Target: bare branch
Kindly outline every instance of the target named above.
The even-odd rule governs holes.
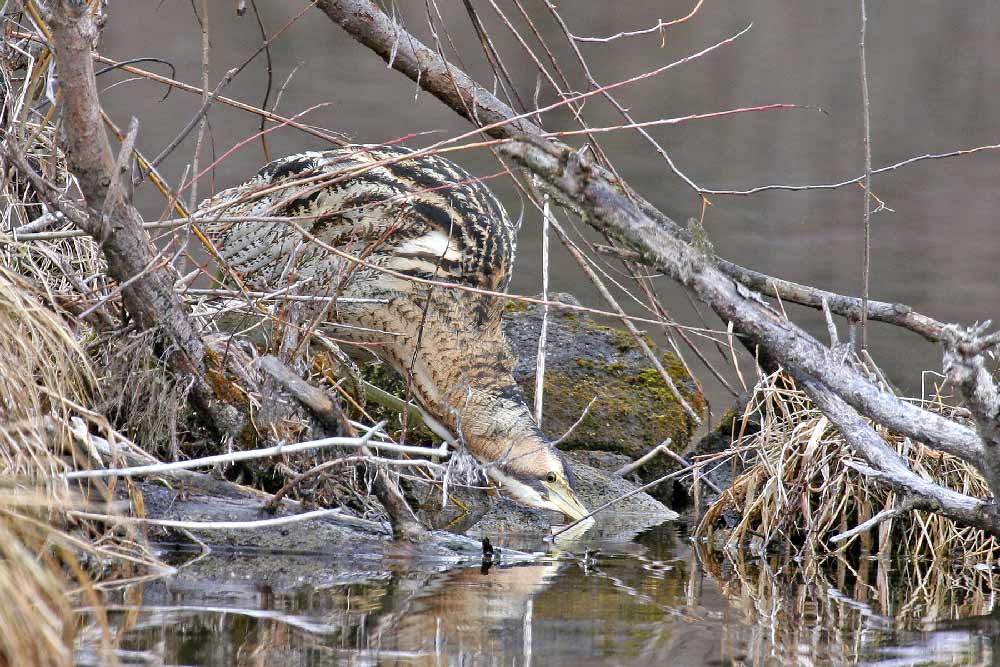
[[[856,177],[834,183],[797,185],[791,184],[771,184],[742,190],[730,189],[708,189],[702,190],[702,194],[708,195],[747,196],[767,191],[776,190],[790,191],[831,190],[861,183],[865,180],[867,174],[863,173]],[[936,160],[967,156],[984,151],[993,151],[1000,150],[1000,144],[991,144],[965,149],[959,149],[942,153],[926,153],[878,168],[872,169],[871,174],[876,175],[891,172],[916,163],[928,160]]]
[[[631,31],[620,32],[610,36],[601,38],[597,37],[581,37],[573,35],[571,39],[580,42],[607,43],[625,37],[630,37],[654,33],[660,33],[662,41],[661,46],[665,46],[666,37],[665,34],[665,28],[685,22],[695,16],[703,4],[704,0],[698,0],[692,10],[686,15],[674,20],[668,21],[658,20],[657,25],[650,28]]]
[[[941,416],[920,409],[878,389],[859,373],[834,359],[820,343],[767,306],[759,295],[735,283],[716,266],[713,258],[666,230],[622,194],[620,190],[576,152],[534,140],[526,140],[501,147],[501,152],[542,177],[561,201],[568,201],[584,211],[588,223],[641,253],[648,263],[670,275],[715,310],[724,321],[732,322],[739,332],[747,336],[786,368],[818,378],[858,410],[892,429],[960,457],[979,467],[983,465],[983,444],[974,431]]]
[[[350,428],[338,406],[322,391],[303,380],[276,357],[269,356],[261,359],[258,363],[261,368],[288,391],[318,419],[327,431],[335,432],[344,427]],[[385,470],[378,466],[371,451],[363,443],[361,447],[362,457],[368,461],[368,465],[374,466],[375,477],[373,490],[389,516],[395,537],[413,541],[421,538],[427,533],[426,529],[417,519],[398,486]],[[446,445],[442,444],[441,451],[436,456],[447,455]]]
[[[359,437],[332,437],[291,444],[283,444],[265,448],[239,451],[174,462],[153,464],[122,468],[80,470],[62,474],[65,479],[75,479],[105,477],[129,477],[150,475],[166,471],[189,469],[233,462],[278,456],[328,447],[355,447],[362,448],[369,444],[373,436],[384,426],[385,422],[380,422]],[[448,451],[386,443],[377,443],[378,449],[431,456],[446,456]]]

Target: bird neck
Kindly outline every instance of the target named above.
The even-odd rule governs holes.
[[[413,388],[426,406],[433,406],[432,412],[457,434],[481,461],[495,461],[528,456],[546,444],[513,377],[514,359],[500,325],[501,307],[488,301],[491,297],[451,293],[433,299],[424,317],[422,330],[400,351],[398,363],[403,377],[413,377]],[[482,318],[480,313],[491,313],[490,317]]]

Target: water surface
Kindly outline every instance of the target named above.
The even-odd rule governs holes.
[[[852,596],[857,590],[843,581],[844,590],[806,585],[777,586],[774,580],[760,578],[752,589],[727,576],[720,581],[706,574],[686,534],[686,524],[667,523],[644,532],[633,542],[589,540],[558,548],[532,537],[494,539],[496,543],[544,553],[532,563],[502,563],[486,571],[477,563],[457,567],[401,559],[366,562],[351,554],[325,556],[218,553],[179,569],[178,575],[116,594],[112,620],[121,641],[123,663],[219,667],[231,665],[636,665],[667,664],[679,667],[711,667],[723,665],[991,665],[999,620],[989,615],[956,620],[916,621],[879,614],[879,607]],[[192,560],[193,552],[171,554],[178,563]]]

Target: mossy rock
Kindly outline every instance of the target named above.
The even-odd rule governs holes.
[[[592,400],[597,397],[585,418],[559,446],[567,450],[599,450],[622,454],[634,460],[670,437],[673,451],[683,452],[687,449],[696,426],[629,333],[622,329],[601,325],[588,316],[574,312],[550,308],[547,335],[545,375],[545,394],[542,429],[551,439],[559,438],[576,422]],[[531,306],[527,308],[508,308],[504,318],[504,330],[516,358],[515,377],[530,405],[534,400],[537,348],[542,319],[542,306]],[[657,355],[683,397],[696,412],[704,413],[705,401],[699,387],[675,355],[658,351],[650,339],[644,339]],[[672,461],[658,458],[640,469],[640,477],[647,482],[677,467]],[[671,488],[662,488],[654,490],[654,496],[669,499]],[[554,295],[557,300],[576,304],[572,295]]]

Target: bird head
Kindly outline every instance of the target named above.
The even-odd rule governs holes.
[[[561,452],[540,439],[533,439],[510,448],[506,457],[488,468],[489,475],[495,480],[517,501],[536,508],[560,512],[575,521],[583,518],[589,514],[576,495],[574,477]]]

